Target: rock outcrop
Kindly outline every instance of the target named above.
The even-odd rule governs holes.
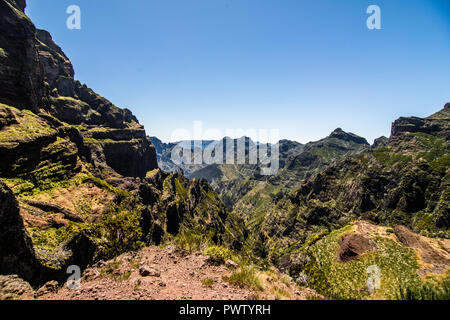
[[[9,275],[5,276],[0,276],[0,300],[5,300],[14,299],[18,297],[21,297],[25,295],[30,295],[33,293],[33,289],[28,282],[25,281],[16,275]]]
[[[168,236],[200,229],[203,234],[208,234],[214,242],[228,245],[236,249],[242,248],[246,235],[242,220],[229,215],[225,207],[212,187],[204,180],[193,179],[189,180],[179,173],[166,173],[160,170],[156,170],[148,176],[140,187],[139,194],[141,201],[147,207],[143,216],[143,234],[154,243],[161,244]]]
[[[240,220],[228,213],[218,197],[206,182],[188,180],[181,174],[167,174],[159,170],[155,150],[143,127],[129,109],[121,109],[74,78],[74,69],[69,59],[47,31],[37,30],[24,12],[25,0],[0,0],[0,153],[2,157],[0,164],[0,274],[16,274],[35,285],[40,285],[49,280],[63,281],[67,278],[66,269],[68,265],[78,265],[82,270],[99,259],[112,257],[123,252],[138,249],[144,244],[162,243],[171,237],[188,232],[195,232],[224,245],[241,247],[245,236],[241,230]]]
[[[383,136],[374,140],[374,142],[372,146],[370,147],[375,148],[387,146],[389,142],[389,138]]]
[[[5,184],[0,181],[0,274],[15,274],[30,282],[34,282],[40,278],[43,269],[35,255],[32,242],[24,227],[23,221],[19,211],[18,204],[11,190]]]
[[[146,172],[157,168],[156,153],[142,126],[128,109],[121,109],[115,106],[109,101],[74,79],[74,70],[70,61],[58,45],[56,45],[47,31],[37,30],[23,11],[26,2],[20,1],[1,0],[0,5],[1,22],[0,28],[0,101],[8,106],[30,110],[41,118],[35,120],[48,122],[49,132],[46,138],[39,136],[40,141],[27,141],[33,146],[40,145],[44,147],[62,136],[50,129],[67,129],[63,123],[75,126],[70,128],[73,134],[81,137],[77,146],[85,156],[88,149],[96,158],[98,171],[103,171],[111,169],[121,175],[144,178]],[[41,148],[30,151],[28,146],[21,142],[11,154],[30,154],[36,156]],[[0,123],[1,128],[12,123],[11,112],[3,107],[0,112],[7,113]],[[11,164],[15,161],[4,161]]]
[[[450,227],[449,197],[450,193],[449,176],[449,166],[450,136],[449,131],[448,104],[441,111],[430,117],[424,119],[414,118],[402,118],[394,123],[391,137],[388,144],[336,162],[307,180],[295,191],[278,200],[274,206],[268,208],[266,218],[256,233],[262,238],[261,243],[265,243],[270,249],[275,243],[287,245],[295,241],[304,242],[314,227],[323,227],[331,229],[342,227],[354,219],[360,218],[383,224],[403,224],[418,232],[428,236],[448,237],[448,231]]]
[[[355,260],[361,255],[367,252],[373,251],[377,248],[375,243],[362,235],[358,234],[349,234],[340,239],[340,249],[338,255],[339,261],[343,262],[347,262]]]
[[[345,141],[352,142],[353,142],[357,144],[361,144],[368,145],[368,143],[366,139],[362,137],[356,135],[352,133],[343,131],[341,128],[338,128],[332,132],[329,137],[329,138],[333,138]]]
[[[40,57],[36,47],[36,29],[33,24],[24,13],[25,1],[2,0],[0,3],[0,69],[0,95],[1,101],[9,105],[14,105],[21,108],[27,108],[36,112],[41,108],[47,104],[45,78],[44,68],[40,62]]]

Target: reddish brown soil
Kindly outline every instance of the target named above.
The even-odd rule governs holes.
[[[442,245],[440,248],[434,247],[431,244],[426,238],[419,235],[413,232],[407,228],[403,226],[397,226],[393,229],[397,238],[404,246],[418,250],[422,262],[429,265],[429,268],[424,268],[419,272],[423,275],[427,273],[435,273],[439,274],[445,272],[450,264],[449,252],[445,250],[445,246]]]
[[[233,286],[222,279],[223,276],[229,276],[233,271],[224,266],[215,266],[208,264],[207,258],[199,253],[189,254],[184,254],[170,247],[165,249],[157,247],[148,247],[138,253],[126,254],[84,272],[80,290],[70,290],[65,286],[55,293],[48,293],[36,298],[46,300],[191,300],[228,300],[263,299],[305,299],[315,295],[314,291],[307,289],[300,289],[293,283],[286,280],[281,281],[281,276],[275,273],[260,273],[259,276],[264,287],[263,291],[255,290]],[[141,276],[139,270],[142,266],[158,271],[159,276]],[[215,282],[210,286],[201,283],[206,279],[211,279]]]

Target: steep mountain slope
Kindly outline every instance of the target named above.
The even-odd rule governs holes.
[[[303,150],[297,154],[292,154],[287,160],[281,171],[275,176],[268,180],[273,184],[281,184],[289,188],[296,188],[301,182],[310,177],[328,165],[334,162],[342,159],[346,157],[364,152],[369,149],[369,144],[365,139],[354,134],[345,132],[342,129],[338,128],[327,137],[319,141],[306,144]]]
[[[304,291],[296,287],[291,280],[272,270],[270,264],[289,274],[301,286],[309,286],[327,298],[367,299],[372,298],[448,298],[450,294],[449,277],[449,228],[450,223],[449,136],[450,104],[428,118],[401,118],[393,123],[391,139],[379,138],[371,148],[364,139],[338,129],[325,139],[305,145],[285,140],[279,142],[281,170],[273,177],[260,175],[261,164],[210,165],[200,169],[194,166],[185,168],[194,178],[190,180],[169,163],[166,173],[158,167],[157,158],[167,161],[172,145],[165,145],[155,139],[156,151],[142,126],[129,110],[121,109],[74,79],[74,70],[69,60],[46,31],[36,29],[24,12],[25,0],[0,0],[0,195],[0,275],[0,299],[6,286],[21,293],[33,289],[13,274],[17,274],[37,288],[48,280],[66,281],[67,265],[80,265],[89,288],[80,292],[82,298],[116,297],[122,289],[133,297],[135,293],[144,298],[189,298],[181,293],[184,287],[174,282],[178,280],[189,286],[189,295],[198,298],[254,298],[254,291],[269,290],[260,294],[262,298],[305,297]],[[58,283],[50,282],[34,293],[45,298],[76,298],[76,292],[63,289],[58,292]],[[372,292],[367,288],[368,267],[380,267],[382,287]],[[148,265],[148,261],[164,269],[163,282],[147,279],[161,273]],[[246,155],[260,146],[244,137]],[[153,245],[176,244],[176,250]],[[224,285],[236,287],[231,293],[223,291]],[[210,279],[201,279],[201,267]],[[200,292],[203,287],[212,287],[215,291]],[[203,178],[212,182],[213,188]]]
[[[255,184],[252,189],[238,199],[234,206],[234,213],[239,216],[243,217],[247,224],[247,227],[251,230],[258,228],[266,216],[267,212],[271,210],[275,203],[288,193],[301,185],[308,178],[321,171],[334,162],[349,156],[365,152],[369,149],[369,145],[366,140],[351,133],[346,133],[342,129],[338,128],[327,137],[319,141],[306,144],[302,149],[294,149],[297,153],[292,153],[284,160],[282,169],[277,174]],[[287,141],[280,141],[280,145],[283,150]]]
[[[303,145],[297,142],[286,140],[282,140],[275,145],[279,150],[279,164],[280,170],[273,176],[261,176],[261,164],[241,164],[237,163],[231,164],[214,164],[194,172],[189,176],[208,180],[223,200],[229,210],[235,209],[238,214],[249,211],[256,212],[266,206],[266,201],[278,193],[295,188],[304,180],[334,161],[349,155],[356,154],[367,150],[369,146],[366,140],[351,133],[346,133],[340,129],[336,129],[330,136],[319,141]],[[247,161],[250,150],[259,150],[259,145],[248,138],[244,137],[246,146]],[[235,146],[234,153],[236,158],[237,146],[240,139],[235,139],[233,145]],[[250,215],[244,214],[246,218]]]
[[[40,59],[39,54],[35,46],[35,34],[36,30],[33,24],[24,13],[25,4],[25,0],[20,0],[14,1],[0,1],[0,13],[2,17],[0,21],[0,30],[2,31],[0,35],[0,73],[2,76],[0,82],[0,95],[4,103],[28,108],[34,111],[38,111],[39,107],[43,105],[47,105],[47,100],[45,95],[46,87],[45,87],[43,66],[39,63]]]
[[[355,219],[362,218],[378,223],[393,225],[402,224],[408,226],[417,232],[430,236],[449,237],[450,216],[449,207],[449,137],[449,103],[443,110],[428,118],[401,118],[393,124],[391,137],[386,147],[380,147],[333,164],[325,170],[308,179],[300,188],[281,199],[268,212],[255,233],[265,246],[266,253],[273,249],[274,261],[280,256],[279,249],[294,250],[304,242],[312,233],[341,227]]]
[[[155,150],[144,129],[129,110],[121,109],[74,79],[74,70],[68,58],[54,42],[48,32],[36,29],[24,12],[25,1],[0,0],[0,152],[2,156],[0,170],[2,206],[0,214],[0,257],[2,274],[16,273],[35,285],[49,279],[66,279],[66,267],[71,264],[79,265],[82,269],[99,259],[111,258],[123,252],[137,249],[146,244],[158,244],[187,231],[205,235],[214,242],[238,248],[242,245],[244,238],[239,219],[229,214],[215,193],[207,183],[187,179],[181,174],[168,174],[159,170]]]

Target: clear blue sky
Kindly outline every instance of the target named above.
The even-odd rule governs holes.
[[[281,137],[304,142],[320,139],[338,127],[365,137],[370,141],[382,135],[389,135],[391,122],[400,116],[427,116],[439,110],[450,98],[450,0],[161,0],[28,0],[26,12],[38,27],[48,30],[72,61],[78,79],[120,107],[129,107],[151,135],[155,135],[167,141],[176,128],[193,129],[193,121],[202,120],[206,128],[246,128],[280,129]],[[74,3],[82,9],[82,30],[66,29],[66,8]],[[366,9],[372,3],[381,7],[382,30],[368,30],[366,26]]]

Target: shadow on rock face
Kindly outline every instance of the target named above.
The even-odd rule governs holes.
[[[340,247],[338,255],[339,262],[347,262],[355,260],[359,258],[359,256],[367,252],[373,251],[377,249],[376,244],[371,240],[359,234],[349,234],[340,239]]]
[[[39,279],[43,270],[38,260],[35,255],[32,242],[24,227],[23,221],[19,211],[18,203],[12,192],[4,183],[0,182],[0,274],[16,274],[27,281],[32,282]]]

